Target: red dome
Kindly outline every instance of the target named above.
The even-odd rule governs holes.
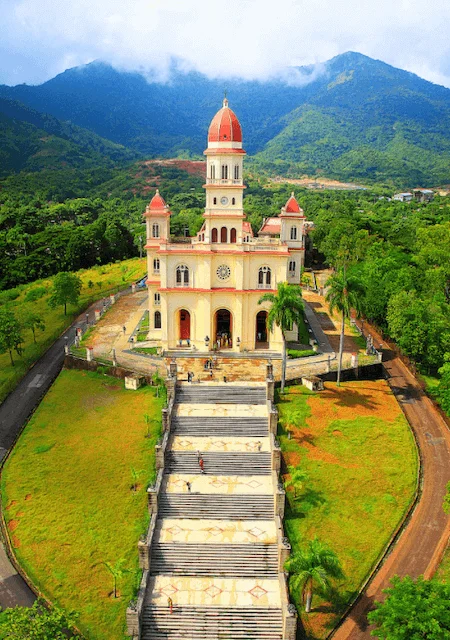
[[[242,131],[239,121],[233,111],[228,106],[228,100],[225,98],[223,102],[223,107],[215,115],[210,125],[208,132],[208,142],[237,142],[242,143]]]
[[[288,213],[297,213],[302,214],[304,213],[302,209],[300,208],[298,203],[294,195],[294,192],[292,192],[290,197],[287,202],[285,206],[285,212]]]
[[[158,188],[155,195],[150,202],[149,207],[150,210],[158,210],[165,209],[166,207],[166,203],[162,197],[159,193],[159,192]]]

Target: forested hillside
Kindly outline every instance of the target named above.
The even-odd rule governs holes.
[[[76,124],[147,157],[197,156],[204,151],[208,124],[220,105],[224,86],[228,87],[230,105],[237,114],[243,127],[245,148],[254,157],[258,170],[297,177],[304,173],[366,183],[379,182],[403,187],[434,186],[450,182],[450,90],[423,80],[417,76],[359,54],[351,52],[337,56],[317,69],[305,67],[292,70],[289,82],[280,78],[264,82],[236,80],[212,80],[198,73],[182,73],[174,68],[168,83],[148,82],[140,73],[121,72],[99,62],[69,70],[39,86],[0,87],[0,96],[21,102],[38,111],[51,113],[55,118]],[[6,112],[0,103],[0,112]]]

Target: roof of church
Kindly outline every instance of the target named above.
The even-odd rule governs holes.
[[[277,235],[281,233],[281,220],[277,217],[269,217],[264,220],[261,228],[258,233],[258,235]]]
[[[146,209],[146,214],[155,214],[162,215],[160,214],[170,215],[170,211],[164,199],[160,194],[158,189],[156,189],[156,193],[151,200]]]
[[[248,233],[250,233],[253,237],[253,232],[252,230],[251,223],[247,221],[243,221],[243,232]]]
[[[286,203],[286,205],[282,208],[280,216],[286,216],[288,213],[290,218],[292,214],[304,217],[304,211],[299,205],[294,195],[294,192],[292,192],[291,195]]]
[[[238,119],[233,111],[228,106],[228,101],[225,97],[223,101],[223,106],[216,114],[211,122],[208,132],[208,142],[242,142],[242,130]]]

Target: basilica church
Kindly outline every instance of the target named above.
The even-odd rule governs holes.
[[[268,291],[275,293],[279,282],[299,284],[301,271],[304,262],[306,219],[293,193],[278,216],[265,219],[256,237],[243,211],[243,163],[245,154],[239,120],[224,98],[223,105],[211,122],[208,132],[205,190],[206,198],[203,224],[197,235],[182,243],[172,240],[170,236],[170,209],[158,191],[145,210],[147,243],[149,310],[149,339],[165,350],[187,349],[196,351],[227,350],[233,352],[272,351],[281,352],[282,336],[278,326],[270,333],[267,326],[268,303],[258,304],[262,294]],[[295,331],[287,338],[296,340]]]

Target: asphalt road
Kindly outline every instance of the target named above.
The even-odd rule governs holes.
[[[385,360],[384,364],[389,383],[413,430],[419,447],[422,463],[422,482],[419,500],[404,530],[363,595],[357,602],[333,636],[333,640],[365,640],[371,638],[370,632],[373,627],[368,626],[367,614],[373,607],[373,603],[383,599],[382,590],[388,587],[390,579],[395,575],[416,577],[424,574],[428,579],[435,571],[440,558],[438,551],[444,549],[449,535],[449,520],[443,511],[442,506],[446,490],[446,485],[450,480],[450,431],[440,413],[422,390],[418,382],[406,366],[394,352],[384,349]],[[376,345],[383,340],[374,330],[370,329]]]
[[[0,460],[2,460],[15,442],[28,418],[38,405],[60,371],[64,360],[64,348],[66,344],[74,341],[76,327],[86,325],[86,312],[89,316],[89,322],[94,322],[94,310],[99,304],[94,304],[87,311],[80,315],[67,331],[56,341],[28,372],[15,389],[0,406]],[[35,599],[34,594],[12,565],[2,543],[0,549],[0,607],[31,606]]]

